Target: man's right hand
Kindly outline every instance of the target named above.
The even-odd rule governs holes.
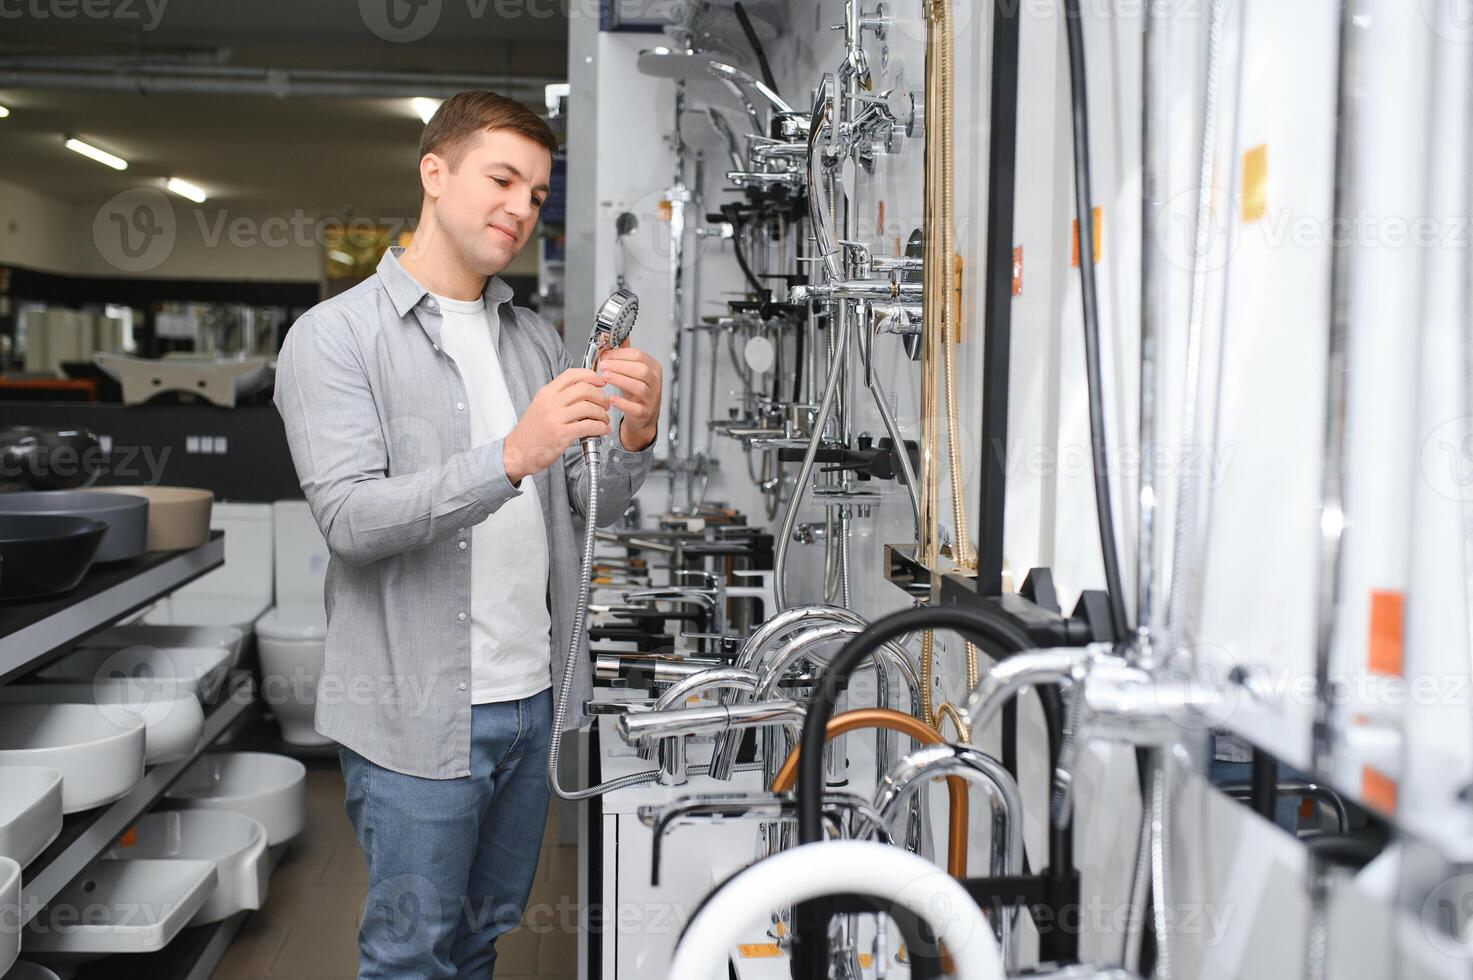
[[[504,466],[507,478],[513,485],[553,464],[576,439],[610,434],[609,398],[603,391],[605,380],[598,372],[570,367],[537,392],[514,428],[505,438],[503,446]]]

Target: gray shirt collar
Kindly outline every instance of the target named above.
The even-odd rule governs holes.
[[[384,252],[376,271],[399,316],[403,317],[429,294],[401,265],[398,257],[403,250],[403,246],[391,246]],[[487,311],[496,310],[500,303],[511,300],[513,293],[512,288],[497,276],[489,276],[482,291]]]

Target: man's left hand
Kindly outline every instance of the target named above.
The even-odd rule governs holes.
[[[659,363],[646,353],[631,347],[627,339],[618,348],[606,351],[600,357],[597,370],[621,391],[621,396],[611,396],[610,404],[621,411],[623,418],[619,431],[620,444],[628,451],[639,451],[652,444],[656,435],[662,395],[662,371]]]

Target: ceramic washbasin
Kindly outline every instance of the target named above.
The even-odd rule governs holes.
[[[86,704],[13,704],[0,713],[0,765],[46,766],[62,771],[63,813],[73,813],[112,802],[127,794],[144,774],[145,730],[142,721],[127,723],[109,715],[101,706]]]
[[[14,860],[23,868],[55,840],[61,831],[63,814],[62,771],[42,766],[0,766],[0,855]]]
[[[213,493],[206,489],[171,486],[148,485],[123,485],[93,488],[89,491],[136,495],[145,497],[149,503],[146,548],[150,552],[189,549],[200,546],[208,540],[210,528],[210,516],[213,504]]]
[[[214,865],[211,861],[179,859],[142,859],[134,860],[98,860],[83,871],[26,925],[24,941],[27,953],[50,959],[59,955],[61,962],[119,953],[141,953],[157,951],[169,943],[207,901],[218,880]]]
[[[223,692],[228,677],[230,654],[228,649],[216,646],[196,647],[159,647],[139,645],[126,647],[85,646],[74,651],[62,660],[39,671],[35,677],[46,682],[96,683],[123,680],[145,687],[156,696],[169,697],[195,696],[204,704],[214,704]]]
[[[191,926],[218,922],[241,911],[259,909],[266,897],[269,875],[267,832],[260,822],[243,814],[220,810],[172,810],[152,812],[141,817],[103,857],[110,859],[186,859],[211,861],[215,865],[218,878],[214,891],[189,922]]]
[[[0,514],[23,517],[45,515],[66,516],[102,521],[108,526],[92,560],[99,563],[129,560],[142,555],[145,550],[149,508],[147,500],[135,495],[62,490],[24,492],[0,495]]]
[[[305,820],[305,766],[297,760],[277,754],[242,752],[207,753],[190,767],[165,794],[175,806],[192,809],[228,810],[253,817],[266,827],[269,845],[276,845],[292,839],[302,831]]]
[[[161,648],[187,647],[191,648],[220,647],[230,651],[229,666],[232,670],[238,663],[245,635],[240,629],[228,626],[172,625],[136,623],[127,625],[110,627],[86,640],[85,646],[115,648],[145,646]]]
[[[93,362],[122,385],[124,403],[130,405],[141,404],[163,392],[183,392],[198,396],[224,408],[233,408],[238,398],[257,390],[271,379],[270,362],[265,358],[183,358],[148,359],[116,354],[93,354]]]
[[[193,694],[159,690],[153,682],[139,682],[129,678],[82,683],[18,684],[0,686],[0,704],[95,704],[111,719],[123,725],[140,722],[145,725],[145,765],[152,765],[180,759],[193,754],[198,747],[203,730],[204,716],[200,702]]]
[[[0,976],[4,975],[18,958],[21,939],[19,927],[21,903],[21,869],[18,863],[8,857],[0,857]]]
[[[80,517],[34,514],[23,516],[0,514],[0,557],[4,564],[4,574],[0,578],[0,599],[31,599],[63,593],[77,586],[88,571],[108,526],[105,522]]]

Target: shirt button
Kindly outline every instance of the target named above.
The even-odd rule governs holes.
[[[467,689],[467,683],[463,681],[458,684],[458,689],[463,691]]]
[[[456,407],[458,411],[465,411],[465,406],[463,402],[457,402]]]
[[[458,546],[460,550],[466,550],[467,546],[467,542],[463,541],[458,542]]]
[[[465,621],[468,615],[464,612],[458,612],[457,615],[457,619],[461,621]]]

